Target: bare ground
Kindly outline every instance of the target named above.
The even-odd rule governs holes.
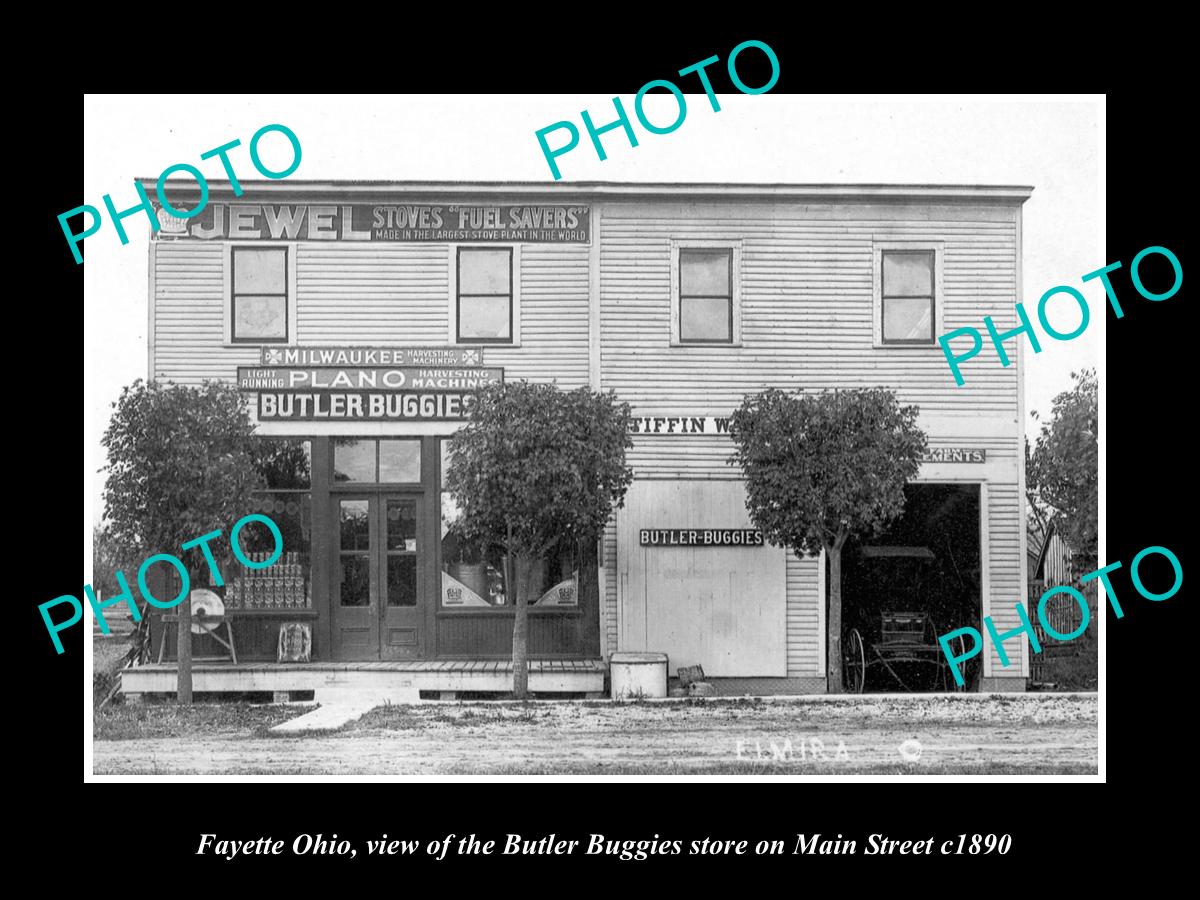
[[[379,707],[335,733],[274,736],[266,728],[306,710],[280,707],[242,707],[236,717],[218,706],[179,708],[171,704],[120,709],[95,720],[94,767],[95,774],[335,774],[339,775],[556,774],[845,774],[868,773],[949,774],[1093,774],[1097,772],[1097,704],[1095,695],[1024,695],[990,697],[922,696],[859,697],[834,701],[798,698],[779,701],[722,700],[627,704],[562,702],[520,704],[446,703]]]

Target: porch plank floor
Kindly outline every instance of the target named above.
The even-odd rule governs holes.
[[[254,661],[233,664],[230,660],[197,662],[192,667],[195,692],[314,691],[315,698],[321,703],[356,701],[366,696],[383,697],[396,702],[410,702],[421,690],[506,692],[511,689],[511,660],[440,660],[285,663]],[[530,660],[530,690],[537,692],[597,692],[603,690],[607,668],[603,659]],[[122,687],[127,696],[174,692],[176,688],[175,662],[153,664],[122,670]]]
[[[235,665],[229,661],[198,662],[193,664],[193,671],[219,671],[274,672],[289,670],[346,672],[357,671],[412,672],[467,672],[500,673],[513,671],[511,661],[455,660],[430,661],[335,662],[325,661],[302,663],[242,662]],[[605,661],[598,659],[575,659],[571,660],[529,660],[530,672],[607,672]],[[147,672],[175,671],[175,662],[145,664],[137,669]]]

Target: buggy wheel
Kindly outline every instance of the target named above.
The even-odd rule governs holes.
[[[864,645],[860,633],[856,628],[852,628],[846,636],[843,648],[843,683],[846,690],[851,693],[862,693],[864,687],[866,666]]]

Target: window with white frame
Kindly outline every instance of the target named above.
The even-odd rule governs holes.
[[[671,344],[676,345],[736,345],[741,343],[739,276],[741,251],[739,243],[715,241],[673,241],[672,246],[671,273],[672,297],[672,325]]]
[[[288,338],[288,251],[286,247],[233,247],[231,251],[231,342],[286,342]]]
[[[458,247],[456,253],[456,269],[455,338],[456,342],[487,343],[514,343],[514,253],[511,247]]]
[[[937,336],[942,330],[942,260],[944,252],[941,242],[876,242],[874,250],[874,337],[876,346],[935,346]]]
[[[296,297],[295,245],[289,243],[233,242],[224,245],[224,314],[223,335],[225,344],[284,344],[295,338]]]

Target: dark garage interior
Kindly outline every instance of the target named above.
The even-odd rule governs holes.
[[[967,663],[963,671],[965,686],[957,687],[936,637],[963,626],[981,628],[980,492],[977,484],[908,484],[904,512],[880,536],[848,540],[842,553],[843,663],[847,691],[902,692],[977,690],[980,676],[979,655]]]

